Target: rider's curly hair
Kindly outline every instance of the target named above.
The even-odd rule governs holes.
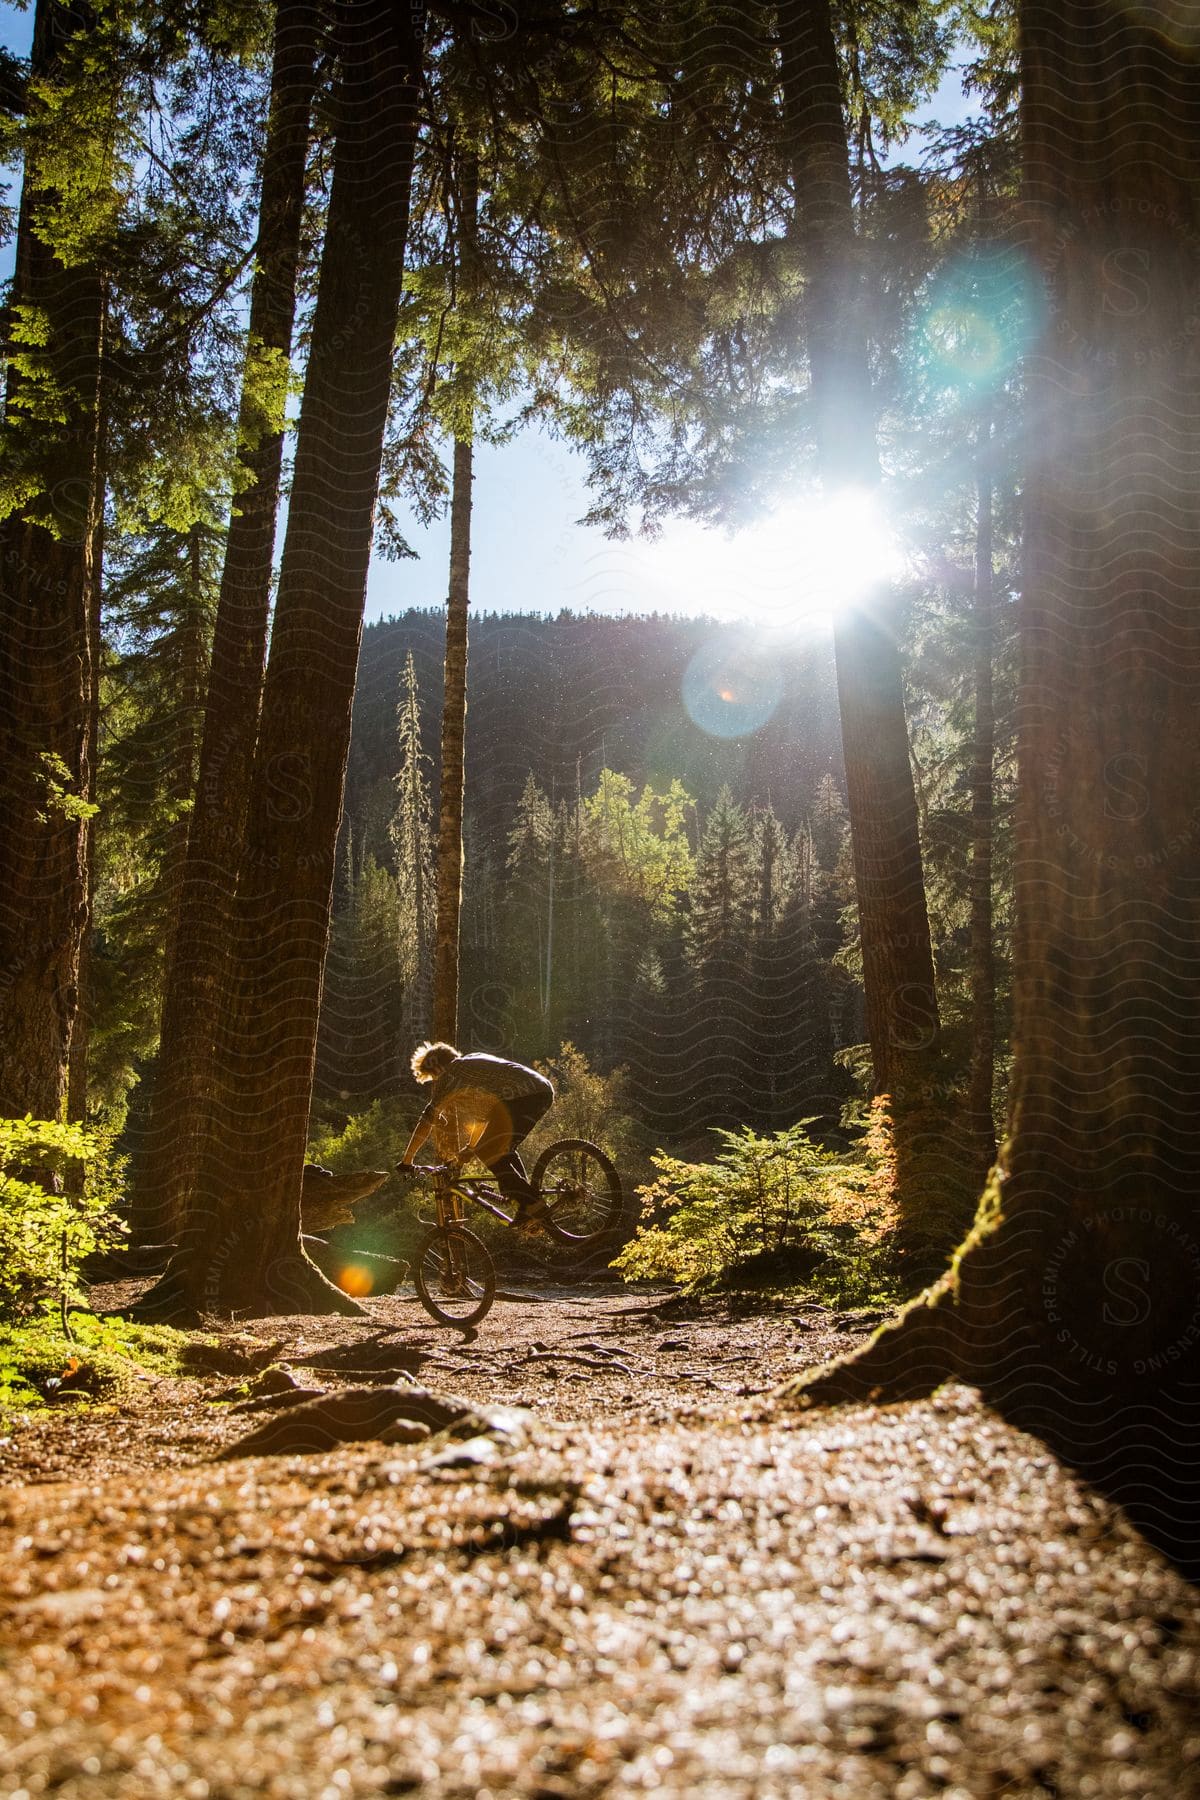
[[[432,1083],[461,1054],[454,1046],[444,1042],[427,1042],[418,1045],[413,1053],[410,1066],[414,1079],[420,1083]]]

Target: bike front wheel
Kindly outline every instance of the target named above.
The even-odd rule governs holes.
[[[496,1273],[492,1255],[480,1239],[463,1226],[435,1226],[420,1242],[415,1253],[413,1273],[417,1294],[426,1310],[438,1323],[465,1328],[475,1325],[489,1312],[495,1296]]]
[[[621,1185],[615,1165],[597,1146],[585,1140],[565,1139],[550,1145],[539,1158],[531,1179],[546,1208],[544,1222],[549,1233],[561,1243],[575,1245],[597,1242],[620,1222],[623,1208]]]

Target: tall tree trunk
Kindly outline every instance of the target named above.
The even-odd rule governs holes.
[[[460,972],[460,935],[463,868],[462,828],[465,793],[465,747],[468,614],[473,488],[473,403],[470,429],[457,435],[454,447],[449,584],[447,608],[436,878],[436,915],[433,984],[433,1038],[456,1043]],[[471,308],[477,278],[478,158],[470,148],[457,158],[457,275],[460,306]]]
[[[199,767],[174,931],[168,945],[158,1059],[143,1147],[135,1168],[135,1209],[159,1238],[175,1228],[198,1176],[215,1085],[214,1049],[218,1015],[227,987],[233,910],[242,850],[265,661],[283,434],[264,419],[251,382],[246,383],[238,425],[248,483],[237,496],[228,535],[216,620]],[[286,358],[290,355],[321,8],[311,0],[279,0],[276,15],[268,126],[261,185],[257,250],[248,329],[248,372],[264,351]]]
[[[882,589],[840,610],[834,622],[834,644],[864,971],[868,1029],[877,1092],[889,1092],[904,1106],[927,1074],[939,1027],[914,790],[891,593]],[[784,0],[778,9],[782,86],[795,192],[795,233],[806,277],[805,326],[819,471],[826,494],[845,488],[878,489],[880,472],[863,312],[863,287],[851,200],[848,145],[841,103],[840,77],[828,0]]]
[[[1200,1513],[1200,1223],[1200,822],[1200,613],[1193,602],[1200,548],[1195,472],[1200,463],[1200,369],[1193,326],[1200,287],[1200,69],[1187,48],[1104,0],[1025,0],[1022,15],[1024,214],[1047,289],[1040,340],[1029,362],[1014,983],[1016,1053],[1007,1145],[972,1234],[952,1273],[852,1362],[808,1386],[817,1399],[920,1392],[955,1370],[982,1384],[1014,1417],[1043,1432],[1196,1569]]]
[[[96,863],[91,813],[87,821],[88,834],[85,847],[86,877],[86,920],[81,934],[77,985],[78,1003],[70,1040],[67,1080],[67,1117],[70,1122],[85,1123],[88,1114],[91,1030],[94,1011],[92,988],[93,923],[95,912]],[[92,675],[90,684],[88,733],[91,749],[86,797],[89,809],[96,806],[100,755],[100,701],[102,641],[102,604],[104,533],[102,498],[95,509],[89,590],[89,658]],[[78,1183],[82,1186],[83,1168],[76,1164]],[[100,433],[103,441],[104,425],[101,420]]]
[[[432,1030],[434,1038],[454,1043],[458,1029],[459,947],[463,862],[462,829],[465,787],[465,742],[469,588],[473,468],[473,444],[470,438],[456,438],[454,449],[449,590],[447,606],[436,878],[436,924]]]
[[[970,935],[971,1051],[966,1107],[968,1131],[978,1176],[982,1181],[995,1159],[996,1144],[992,1104],[994,1077],[995,1025],[995,966],[992,899],[993,793],[995,730],[993,687],[993,618],[994,612],[992,435],[990,422],[981,429],[978,447],[975,569],[972,622],[974,642],[974,721],[971,781]]]
[[[940,1026],[892,589],[884,583],[839,609],[832,625],[862,959],[866,1022],[876,1093],[891,1096],[896,1158],[896,1192],[903,1219],[905,1278],[914,1287],[930,1277],[949,1248],[971,1201],[969,1188],[959,1197],[948,1165],[941,1109],[929,1103],[936,1075]],[[849,153],[829,0],[783,0],[778,12],[783,103],[795,187],[795,236],[806,281],[804,322],[818,467],[824,492],[877,492],[881,475],[864,319],[864,281],[851,199]]]
[[[206,697],[208,662],[204,606],[203,546],[201,525],[194,523],[187,537],[187,594],[172,647],[178,683],[170,726],[171,741],[164,795],[171,817],[160,863],[159,885],[171,939],[176,939],[189,836],[189,812],[194,803],[197,780],[197,766]]]
[[[220,1032],[217,1130],[188,1210],[179,1254],[163,1285],[195,1309],[359,1310],[326,1281],[304,1255],[299,1240],[301,1186],[350,724],[401,285],[418,117],[423,11],[378,0],[344,0],[338,11],[341,63],[333,176],[285,542],[256,749],[237,904],[232,1002]]]
[[[40,182],[35,156],[30,158],[22,187],[13,304],[40,312],[48,335],[35,350],[61,394],[63,416],[53,424],[39,421],[36,445],[25,435],[21,397],[27,377],[10,361],[5,416],[16,448],[8,463],[25,496],[0,524],[0,869],[0,1116],[59,1118],[65,1104],[72,1031],[77,1012],[80,953],[87,922],[88,796],[92,792],[94,648],[91,624],[98,581],[99,524],[103,505],[103,440],[100,392],[105,306],[103,275],[92,263],[64,266],[38,231],[59,196]],[[53,82],[71,40],[95,25],[90,7],[38,0],[31,59],[33,77]]]

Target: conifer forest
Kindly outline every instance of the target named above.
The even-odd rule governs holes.
[[[1117,1797],[1184,1794],[1200,1753],[1200,5],[1158,0],[12,0],[0,24],[0,1794],[302,1799],[412,1792],[450,1800]]]

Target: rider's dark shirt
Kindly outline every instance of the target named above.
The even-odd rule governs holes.
[[[452,1157],[481,1144],[485,1155],[509,1152],[530,1128],[532,1120],[552,1104],[555,1090],[549,1080],[524,1065],[479,1052],[458,1057],[435,1081],[421,1120],[432,1125],[440,1155]]]
[[[526,1066],[484,1053],[471,1053],[457,1058],[434,1082],[429,1103],[430,1107],[438,1107],[450,1094],[468,1089],[492,1096],[506,1102],[542,1094],[549,1104],[554,1098],[553,1087],[549,1080]]]

